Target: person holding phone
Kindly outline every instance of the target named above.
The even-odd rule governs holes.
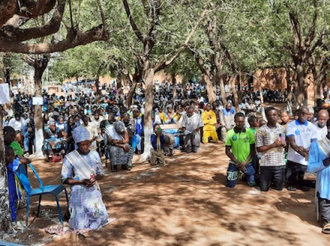
[[[165,160],[165,154],[164,149],[165,141],[165,137],[159,124],[155,124],[154,127],[154,132],[151,136],[151,143],[153,148],[151,149],[150,158],[150,163],[151,165],[155,165],[157,164],[157,160],[162,164],[165,166],[166,165]]]

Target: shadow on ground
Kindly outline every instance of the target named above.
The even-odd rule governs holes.
[[[57,237],[44,232],[45,227],[58,223],[58,218],[55,203],[51,197],[44,197],[42,204],[42,212],[40,217],[36,218],[37,199],[32,200],[32,204],[30,220],[31,226],[23,232],[10,236],[8,240],[24,244],[65,245],[196,245],[320,245],[328,245],[328,237],[321,234],[314,210],[314,190],[304,193],[300,191],[293,193],[284,190],[280,192],[271,190],[267,193],[261,193],[258,189],[249,187],[243,182],[239,182],[234,190],[225,187],[225,177],[228,160],[224,153],[224,144],[208,144],[203,146],[197,154],[184,154],[177,151],[175,155],[167,160],[169,165],[162,167],[151,167],[147,164],[137,164],[130,172],[124,171],[113,173],[107,170],[107,175],[100,183],[104,200],[110,216],[118,220],[97,231],[90,232],[81,237],[73,234],[61,237]],[[43,163],[39,161],[34,164],[45,184],[60,183],[60,176],[61,164],[55,164]],[[67,207],[63,196],[61,202],[63,212]],[[23,220],[25,209],[19,211],[19,219]]]

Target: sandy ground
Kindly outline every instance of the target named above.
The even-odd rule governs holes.
[[[113,173],[106,169],[107,176],[100,182],[104,200],[110,216],[117,220],[97,231],[89,232],[84,235],[70,234],[62,237],[48,234],[43,229],[58,222],[56,204],[52,197],[45,197],[42,202],[41,216],[36,217],[37,203],[37,197],[32,200],[29,228],[8,236],[5,240],[26,245],[129,245],[196,245],[200,246],[209,245],[254,245],[300,245],[330,245],[330,237],[321,233],[320,225],[316,220],[316,214],[314,210],[314,188],[307,192],[298,191],[294,192],[271,190],[267,193],[262,193],[256,188],[251,188],[241,181],[234,189],[226,188],[224,184],[228,160],[224,152],[224,144],[211,144],[202,145],[198,154],[191,154],[181,153],[177,150],[174,156],[168,158],[168,166],[151,168],[147,163],[140,163],[136,155],[134,159],[134,168],[130,171],[121,171]],[[39,161],[32,162],[45,184],[55,184],[60,182],[61,163],[50,164]],[[20,209],[19,214],[19,219],[24,220],[25,209]],[[63,195],[61,201],[62,212],[67,207]]]

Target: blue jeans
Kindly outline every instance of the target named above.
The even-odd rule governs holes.
[[[229,163],[227,171],[227,186],[230,188],[234,188],[236,185],[238,177],[239,171],[240,171],[236,165],[237,164]],[[249,186],[254,186],[255,184],[255,171],[251,163],[250,163],[245,166],[246,168],[245,174]]]

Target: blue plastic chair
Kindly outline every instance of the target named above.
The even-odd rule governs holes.
[[[27,200],[26,215],[26,225],[28,225],[29,210],[30,202],[30,197],[35,196],[39,196],[39,202],[37,216],[39,216],[40,208],[41,201],[42,195],[48,194],[52,194],[55,198],[59,215],[59,219],[62,225],[63,225],[63,221],[61,211],[59,204],[59,202],[58,195],[64,190],[66,198],[68,205],[68,197],[66,188],[61,184],[57,185],[50,185],[44,186],[36,171],[31,163],[29,165],[31,169],[36,177],[41,187],[37,188],[32,188],[28,179],[26,169],[24,165],[20,165],[19,168],[16,173],[17,176],[21,182],[25,191],[26,191]]]

